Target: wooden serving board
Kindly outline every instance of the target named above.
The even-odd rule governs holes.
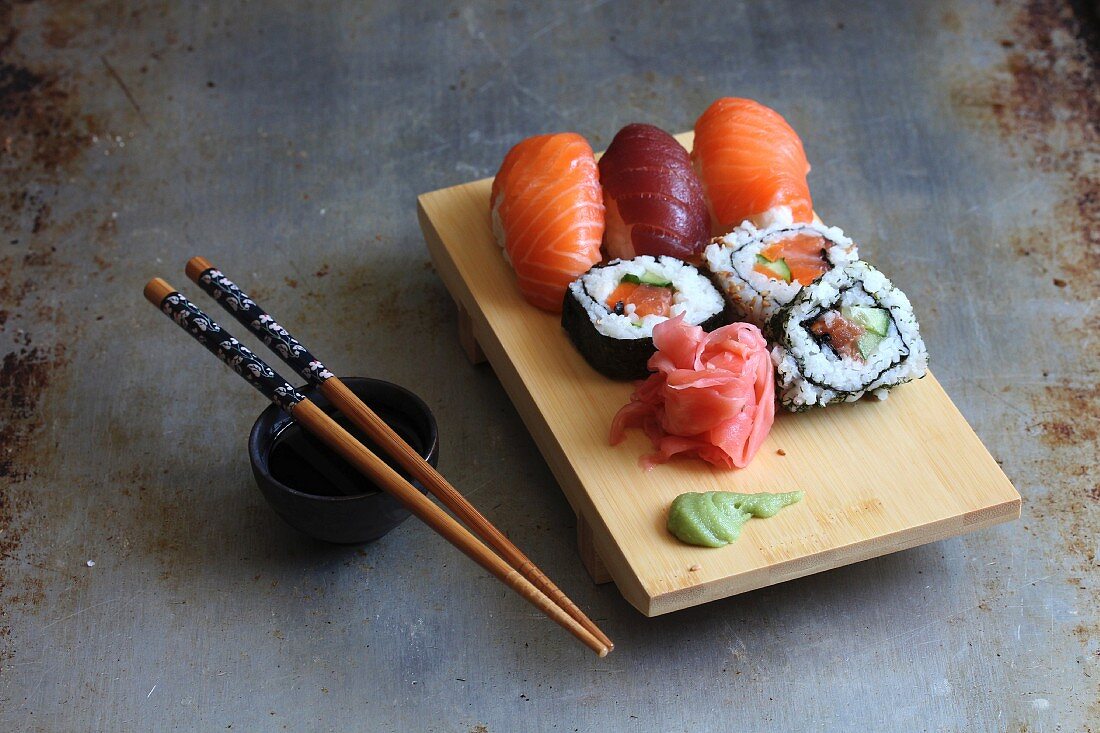
[[[605,569],[626,599],[645,615],[654,616],[1019,518],[1021,498],[932,374],[894,390],[885,402],[867,400],[796,415],[779,410],[772,431],[750,466],[742,470],[718,470],[699,460],[680,459],[645,473],[637,458],[652,448],[639,430],[616,448],[607,443],[612,416],[628,399],[633,386],[605,379],[586,364],[560,327],[559,317],[532,307],[519,294],[512,273],[491,233],[489,213],[490,178],[420,195],[419,220],[435,266],[460,309],[460,336],[472,359],[488,358],[578,516],[578,536],[582,556],[597,583]],[[738,542],[718,550],[679,543],[665,529],[667,507],[683,491],[779,491],[805,490],[804,500],[769,519],[748,521]],[[690,149],[691,133],[677,137]]]

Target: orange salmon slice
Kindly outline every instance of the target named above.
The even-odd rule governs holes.
[[[653,315],[667,317],[670,313],[672,301],[672,293],[669,288],[644,284],[621,282],[607,299],[606,303],[609,309],[614,311],[618,303],[622,302],[624,306],[633,304],[635,308],[635,315],[642,317]]]
[[[804,286],[812,283],[830,269],[826,256],[826,242],[820,235],[798,234],[770,245],[760,253],[762,257],[772,262],[784,260],[791,273],[792,280]],[[774,278],[775,274],[760,264],[756,264],[753,271]]]

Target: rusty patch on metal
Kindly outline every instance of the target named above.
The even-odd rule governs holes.
[[[1094,33],[1091,24],[1077,15],[1072,4],[1048,0],[1032,0],[1024,4],[1011,20],[1012,39],[999,40],[1003,61],[990,70],[970,71],[952,90],[952,102],[963,117],[991,122],[1008,143],[1007,152],[1038,171],[1057,174],[1067,184],[1063,200],[1052,214],[1059,228],[1038,227],[1029,241],[1036,245],[1019,253],[1029,257],[1035,249],[1052,249],[1043,243],[1070,238],[1084,247],[1057,247],[1058,280],[1096,295],[1097,287],[1096,273],[1100,267],[1100,179],[1095,152],[1100,144],[1100,97],[1096,62],[1087,39]]]
[[[5,419],[0,431],[0,443],[3,447],[0,453],[0,478],[26,479],[26,474],[16,468],[18,455],[25,442],[27,425],[35,421],[35,412],[39,397],[49,382],[50,373],[56,364],[63,359],[64,349],[58,346],[61,355],[57,356],[33,346],[29,349],[25,347],[17,352],[8,353],[0,363],[0,413]]]
[[[1008,234],[1010,249],[1034,275],[1035,292],[1065,307],[1035,318],[1049,318],[1049,348],[1072,356],[1072,371],[1059,377],[1059,384],[1010,384],[1009,389],[1031,420],[1026,431],[1037,438],[1038,456],[1031,469],[1040,490],[1025,496],[1029,515],[1045,526],[1041,534],[1057,543],[1061,563],[1072,580],[1097,574],[1096,538],[1100,533],[1100,484],[1095,470],[1100,429],[1100,396],[1096,388],[1098,371],[1094,357],[1100,332],[1100,316],[1092,312],[1100,296],[1100,86],[1095,13],[1086,3],[1065,3],[1054,0],[1030,0],[1017,5],[1007,26],[963,27],[958,31],[968,44],[980,45],[998,62],[987,68],[966,67],[954,73],[950,99],[960,120],[996,135],[989,147],[1014,158],[1018,165],[1057,195],[1052,208],[1025,208]],[[1089,623],[1074,630],[1083,645],[1094,639],[1099,627]],[[1090,597],[1094,608],[1100,600],[1100,590],[1080,586]],[[1034,371],[1046,380],[1052,373],[1037,361]],[[1089,707],[1094,714],[1100,704]]]
[[[1075,13],[1074,5],[1050,0],[1031,0],[1023,4],[1010,21],[1011,38],[997,40],[1003,60],[989,69],[968,69],[952,87],[951,101],[962,118],[993,128],[1005,142],[1006,151],[1039,174],[1055,174],[1061,198],[1054,210],[1034,212],[1031,222],[1020,231],[1015,252],[1020,256],[1034,259],[1037,272],[1052,275],[1044,281],[1050,295],[1088,304],[1100,296],[1100,173],[1096,151],[1100,148],[1100,76],[1088,42],[1096,30]],[[1095,425],[1090,425],[1097,404],[1074,390],[1060,391],[1053,388],[1045,394],[1047,404],[1036,404],[1037,412],[1049,414],[1057,407],[1058,417],[1047,421],[1054,443],[1096,434]],[[1055,334],[1084,353],[1096,338],[1098,318],[1091,315]],[[964,28],[966,34],[979,34],[986,29]]]
[[[55,446],[40,442],[41,430],[48,422],[42,401],[52,384],[55,388],[68,363],[65,345],[72,336],[56,297],[62,274],[71,266],[55,260],[56,248],[45,238],[55,236],[67,223],[57,224],[53,203],[63,182],[81,159],[97,130],[96,119],[81,112],[71,71],[27,62],[15,48],[21,32],[12,17],[22,11],[18,4],[0,3],[0,226],[5,234],[5,255],[0,258],[0,330],[5,336],[0,359],[0,661],[12,657],[11,624],[16,609],[36,609],[42,605],[46,580],[42,573],[57,570],[39,563],[20,547],[24,538],[47,522],[42,506],[43,498],[32,481],[41,467],[51,465]],[[68,27],[47,28],[48,42],[69,42]]]
[[[63,49],[69,47],[73,40],[86,30],[90,14],[96,11],[87,7],[87,3],[74,3],[69,5],[58,5],[53,8],[53,13],[44,20],[41,35],[42,40],[49,46],[56,49]]]
[[[1013,20],[1014,41],[1006,46],[1005,67],[1009,75],[1009,84],[994,90],[997,98],[989,101],[1005,136],[1024,140],[1040,154],[1033,161],[1044,167],[1056,166],[1082,151],[1064,150],[1047,136],[1057,126],[1095,133],[1100,105],[1094,85],[1095,66],[1087,45],[1083,40],[1084,27],[1069,4],[1052,0],[1031,0],[1022,7]]]
[[[0,169],[6,180],[5,190],[0,195],[0,225],[8,236],[10,244],[23,244],[22,238],[40,234],[52,224],[50,200],[62,176],[80,159],[99,131],[99,124],[95,117],[81,113],[69,72],[28,63],[13,49],[21,31],[13,21],[13,5],[0,2],[0,88]]]
[[[7,159],[4,168],[10,168],[13,161],[16,166],[31,164],[49,172],[68,166],[80,156],[91,140],[92,131],[88,129],[90,120],[80,118],[75,112],[74,104],[67,86],[55,71],[39,71],[2,59],[0,65],[0,126]]]
[[[1097,417],[1100,413],[1100,396],[1095,389],[1079,388],[1064,386],[1047,386],[1044,391],[1045,399],[1035,401],[1037,410],[1040,414],[1045,413],[1054,415],[1041,421],[1040,425],[1043,429],[1043,439],[1049,444],[1055,446],[1081,443],[1094,444],[1098,438]]]
[[[43,421],[37,412],[40,400],[55,371],[66,363],[64,347],[59,345],[52,348],[24,347],[17,351],[6,354],[0,363],[0,481],[4,485],[0,495],[0,560],[18,560],[19,547],[28,528],[22,518],[28,514],[30,503],[26,495],[16,490],[16,485],[33,475],[33,462],[26,455],[32,452],[32,442]],[[18,606],[37,606],[44,599],[44,582],[42,578],[28,572],[21,573],[21,582],[16,588],[9,580],[6,562],[0,565],[0,662],[14,654],[4,641],[10,636],[9,609]]]

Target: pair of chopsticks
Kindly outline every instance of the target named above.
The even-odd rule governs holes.
[[[166,282],[156,277],[145,286],[144,296],[242,377],[360,471],[399,500],[409,510],[447,540],[602,657],[612,651],[613,643],[561,590],[427,462],[283,327],[203,257],[194,257],[186,264],[186,275],[273,350],[293,371],[317,386],[330,402],[470,527],[477,536],[437,506],[270,367]]]

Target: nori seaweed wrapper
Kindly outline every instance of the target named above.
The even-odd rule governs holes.
[[[561,324],[576,348],[591,366],[606,377],[617,380],[645,379],[650,372],[647,367],[648,360],[656,351],[652,338],[618,339],[601,334],[596,328],[584,307],[573,295],[571,290],[567,289],[563,304]],[[730,322],[728,307],[699,324],[707,333]]]
[[[791,303],[779,309],[766,324],[769,341],[773,342],[772,359],[777,368],[776,393],[781,405],[792,413],[840,402],[851,402],[870,393],[883,400],[887,391],[913,379],[923,377],[927,370],[927,352],[909,299],[883,275],[864,261],[856,261],[827,274],[801,291]],[[837,377],[863,368],[839,358],[822,364],[820,358],[812,369],[807,361],[815,356],[810,346],[830,345],[828,336],[821,337],[811,334],[812,324],[826,312],[837,307],[852,290],[860,294],[874,307],[886,311],[890,325],[884,344],[897,350],[897,355],[877,365],[877,371],[867,371],[851,389],[837,385]],[[828,286],[824,299],[817,294],[824,284]]]

